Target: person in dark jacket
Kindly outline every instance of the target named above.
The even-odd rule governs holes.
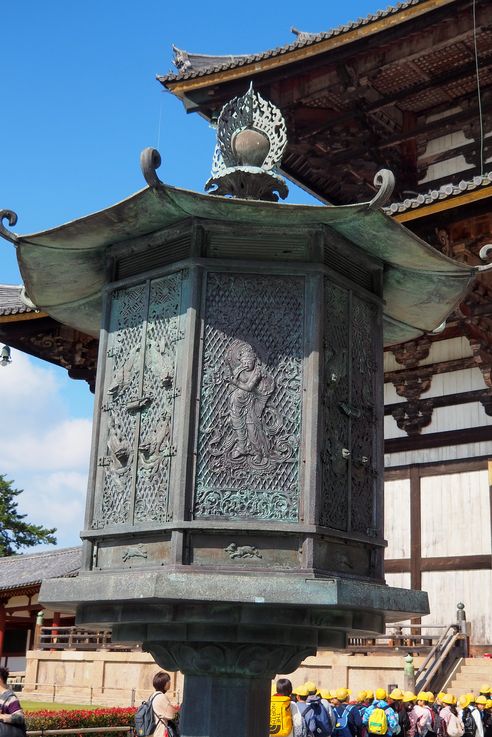
[[[336,721],[334,733],[335,737],[361,737],[362,733],[362,719],[359,709],[352,705],[348,704],[350,693],[346,688],[338,688],[335,693],[335,697],[333,701],[334,710]],[[347,718],[347,726],[341,730],[337,725],[342,717],[342,724],[344,720],[343,718],[344,712],[348,709],[349,711]]]

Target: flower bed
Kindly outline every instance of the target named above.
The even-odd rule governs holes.
[[[55,729],[69,729],[103,727],[133,726],[136,707],[126,708],[102,708],[91,710],[87,709],[77,710],[65,710],[55,711],[45,710],[33,712],[26,711],[26,726],[28,731]],[[95,733],[90,737],[99,737]],[[106,737],[111,734],[107,732]],[[103,732],[100,737],[104,737]]]

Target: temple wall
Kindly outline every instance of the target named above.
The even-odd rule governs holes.
[[[41,651],[28,651],[25,684],[22,699],[68,703],[127,706],[141,703],[152,691],[152,677],[159,669],[149,654],[140,652],[114,652],[102,651],[92,652],[70,651],[59,652]],[[354,691],[393,684],[403,687],[403,655],[381,655],[367,656],[328,652],[324,651],[315,657],[308,658],[295,673],[288,675],[294,686],[312,679],[322,688],[348,687]],[[183,676],[179,673],[173,673],[171,687],[177,700],[181,702],[183,690]],[[416,668],[422,662],[422,658],[414,658]]]

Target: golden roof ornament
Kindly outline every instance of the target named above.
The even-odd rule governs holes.
[[[288,189],[283,179],[273,170],[279,166],[287,143],[286,124],[280,110],[254,90],[252,82],[245,95],[233,99],[223,107],[217,122],[217,141],[212,166],[212,177],[206,182],[205,190],[217,195],[277,202],[279,198],[285,199],[288,193]]]

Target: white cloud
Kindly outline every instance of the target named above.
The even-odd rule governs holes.
[[[92,396],[87,388],[87,403],[75,413],[75,394],[80,395],[80,390],[65,372],[33,359],[17,351],[13,351],[13,363],[7,367],[0,369],[0,404],[2,416],[2,435],[0,445],[0,472],[14,481],[14,487],[25,490],[18,498],[19,511],[31,522],[49,527],[57,527],[58,546],[78,545],[80,541],[78,536],[83,524],[91,435]]]

